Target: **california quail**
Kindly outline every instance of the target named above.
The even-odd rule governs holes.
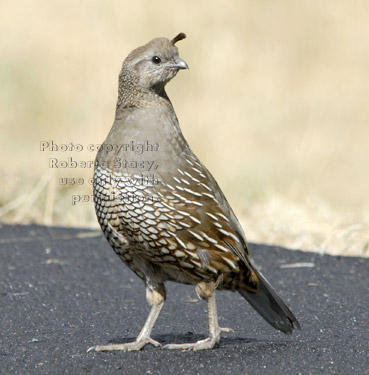
[[[165,345],[170,349],[210,349],[219,342],[221,329],[218,324],[215,296],[215,289],[237,291],[274,327],[285,333],[291,333],[299,324],[296,318],[255,266],[247,246],[244,233],[236,217],[213,176],[192,152],[181,131],[172,105],[165,91],[165,85],[182,69],[188,69],[186,62],[179,57],[176,42],[186,37],[181,33],[171,41],[165,38],[157,38],[131,52],[125,60],[119,78],[119,92],[114,124],[96,157],[93,185],[95,207],[98,220],[109,243],[124,263],[145,282],[147,299],[152,308],[144,325],[135,342],[91,347],[96,351],[117,350],[140,350],[148,343],[161,346],[149,336],[164,303],[166,292],[164,284],[166,280],[195,285],[197,294],[208,302],[209,338],[194,343]]]

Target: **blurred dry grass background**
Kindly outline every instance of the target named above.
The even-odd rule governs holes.
[[[189,64],[190,70],[179,74],[168,86],[168,92],[176,109],[184,133],[195,152],[214,174],[241,220],[250,241],[345,255],[368,255],[369,227],[368,201],[369,183],[369,2],[363,0],[285,1],[168,1],[84,0],[69,2],[38,0],[27,0],[18,2],[0,1],[0,168],[2,179],[0,202],[0,222],[25,223],[97,227],[92,203],[72,204],[71,194],[91,194],[91,185],[64,187],[57,182],[60,177],[91,177],[92,170],[48,169],[48,158],[55,157],[63,160],[70,156],[77,160],[94,160],[92,152],[68,153],[40,152],[40,141],[52,140],[56,143],[79,143],[83,145],[102,143],[113,121],[117,92],[117,78],[123,58],[134,48],[157,36],[173,37],[182,30],[189,38],[178,44],[180,54]]]

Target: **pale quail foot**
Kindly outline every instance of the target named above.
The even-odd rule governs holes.
[[[215,293],[216,285],[213,283],[208,283],[200,282],[196,287],[196,291],[200,298],[207,300],[208,308],[209,332],[209,337],[205,339],[198,341],[194,343],[174,344],[169,344],[164,346],[165,349],[197,350],[212,349],[220,340],[220,332],[228,332],[233,331],[229,328],[220,328],[218,324],[216,301]]]
[[[147,344],[151,344],[157,347],[161,347],[161,344],[150,337],[152,329],[155,323],[164,304],[164,296],[156,291],[147,290],[147,297],[148,301],[152,306],[151,310],[143,327],[139,334],[134,342],[120,344],[100,345],[94,346],[89,348],[88,351],[130,351],[135,351],[140,350]]]
[[[152,308],[144,326],[135,342],[91,347],[97,351],[108,350],[139,350],[147,344],[161,345],[150,338],[153,326],[165,301],[165,280],[195,285],[198,296],[208,302],[209,337],[196,343],[165,345],[170,349],[211,349],[219,341],[221,329],[218,324],[215,296],[215,289],[238,291],[270,325],[285,333],[290,333],[300,325],[294,315],[258,270],[248,249],[244,232],[230,206],[214,178],[191,150],[181,131],[174,109],[165,91],[165,85],[182,69],[188,69],[186,62],[180,58],[175,43],[186,36],[182,33],[170,41],[165,38],[157,38],[131,52],[124,61],[119,78],[118,98],[114,124],[96,157],[93,183],[96,214],[104,235],[119,257],[146,285],[147,299]]]

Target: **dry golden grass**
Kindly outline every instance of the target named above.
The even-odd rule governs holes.
[[[92,203],[72,204],[72,194],[91,194],[91,185],[64,187],[58,183],[60,177],[91,177],[91,170],[48,169],[48,158],[91,160],[95,157],[92,152],[68,153],[40,151],[40,141],[52,140],[56,143],[98,144],[103,141],[112,123],[115,107],[118,75],[122,61],[129,51],[156,36],[172,37],[183,30],[189,38],[179,44],[180,54],[190,64],[190,71],[180,73],[168,88],[184,133],[195,152],[214,174],[240,217],[249,240],[344,255],[368,255],[369,127],[369,87],[368,83],[369,49],[369,4],[366,0],[287,1],[201,1],[195,2],[96,0],[69,2],[33,0],[25,2],[0,2],[0,123],[2,131],[0,142],[0,169],[3,179],[0,201],[0,221],[79,226],[96,226]]]

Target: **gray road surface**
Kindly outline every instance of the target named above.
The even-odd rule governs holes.
[[[127,268],[123,265],[103,237],[87,230],[34,226],[19,226],[1,225],[0,233],[0,374],[212,374],[369,374],[369,260],[362,258],[343,258],[252,244],[251,250],[258,265],[298,318],[303,328],[289,337],[271,328],[237,293],[219,291],[217,295],[220,325],[233,328],[234,333],[223,334],[220,344],[212,351],[194,352],[169,351],[148,346],[140,352],[86,353],[87,348],[92,345],[133,340],[139,331],[149,310],[145,300],[144,284]],[[163,343],[194,341],[207,336],[206,303],[197,300],[193,287],[169,283],[167,301],[153,331],[153,338]]]

